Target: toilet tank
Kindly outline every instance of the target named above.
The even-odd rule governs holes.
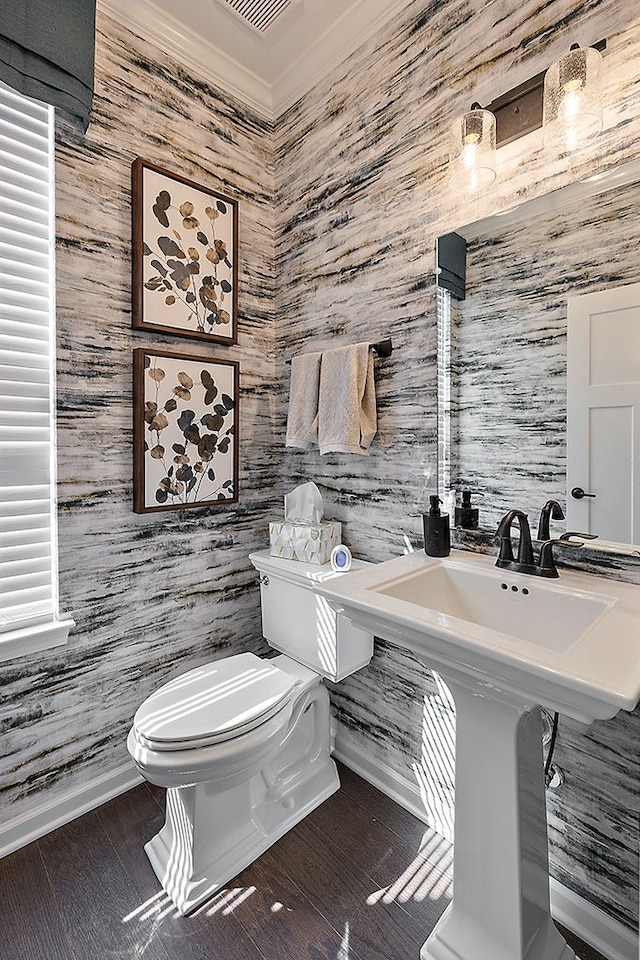
[[[333,571],[330,565],[318,565],[274,557],[266,550],[249,555],[249,559],[260,574],[263,635],[271,646],[322,676],[334,681],[341,680],[368,664],[373,654],[373,636],[352,624],[349,620],[333,611],[325,598],[314,593],[312,584],[348,574]],[[353,561],[351,569],[362,569],[367,565],[361,561]]]

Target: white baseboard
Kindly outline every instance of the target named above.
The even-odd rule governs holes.
[[[39,804],[30,811],[13,818],[0,827],[0,858],[13,852],[141,783],[142,779],[132,763],[125,763],[114,770],[96,777],[88,783],[73,789],[51,801]]]
[[[554,918],[610,960],[639,960],[638,934],[609,916],[603,911],[550,877],[550,893],[551,911]],[[418,786],[398,773],[352,747],[342,733],[339,723],[336,730],[334,757],[403,807],[423,822],[427,821]]]
[[[609,916],[599,908],[578,895],[553,878],[550,878],[550,896],[552,916],[560,923],[575,933],[583,940],[591,945],[610,960],[638,960],[639,953],[638,934]]]

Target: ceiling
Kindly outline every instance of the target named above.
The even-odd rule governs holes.
[[[275,119],[380,28],[397,17],[414,0],[190,0],[177,5],[174,0],[98,0],[101,9],[199,74],[240,98],[266,117]]]

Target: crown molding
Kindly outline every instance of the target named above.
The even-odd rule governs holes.
[[[259,76],[232,56],[148,0],[97,0],[99,9],[145,40],[149,41],[207,81],[228,91],[266,119],[275,120],[329,73],[408,5],[411,0],[357,0],[336,20],[310,42],[296,46],[297,55],[287,62],[284,69],[277,70],[283,59],[281,47],[273,50],[269,71],[274,78],[272,82]]]
[[[270,85],[206,39],[185,27],[176,19],[157,7],[149,0],[98,0],[98,9],[124,26],[143,39],[152,43],[190,70],[194,71],[203,79],[223,89],[238,98],[267,120],[273,120],[274,112]]]

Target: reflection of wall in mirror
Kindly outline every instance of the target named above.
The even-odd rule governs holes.
[[[463,486],[483,493],[481,525],[494,528],[506,510],[516,506],[536,518],[542,504],[551,496],[566,504],[566,347],[567,297],[640,280],[640,262],[637,256],[637,200],[638,184],[575,202],[554,213],[538,215],[501,231],[483,235],[469,241],[467,264],[467,297],[452,308],[456,327],[454,371],[451,484],[459,491]]]

